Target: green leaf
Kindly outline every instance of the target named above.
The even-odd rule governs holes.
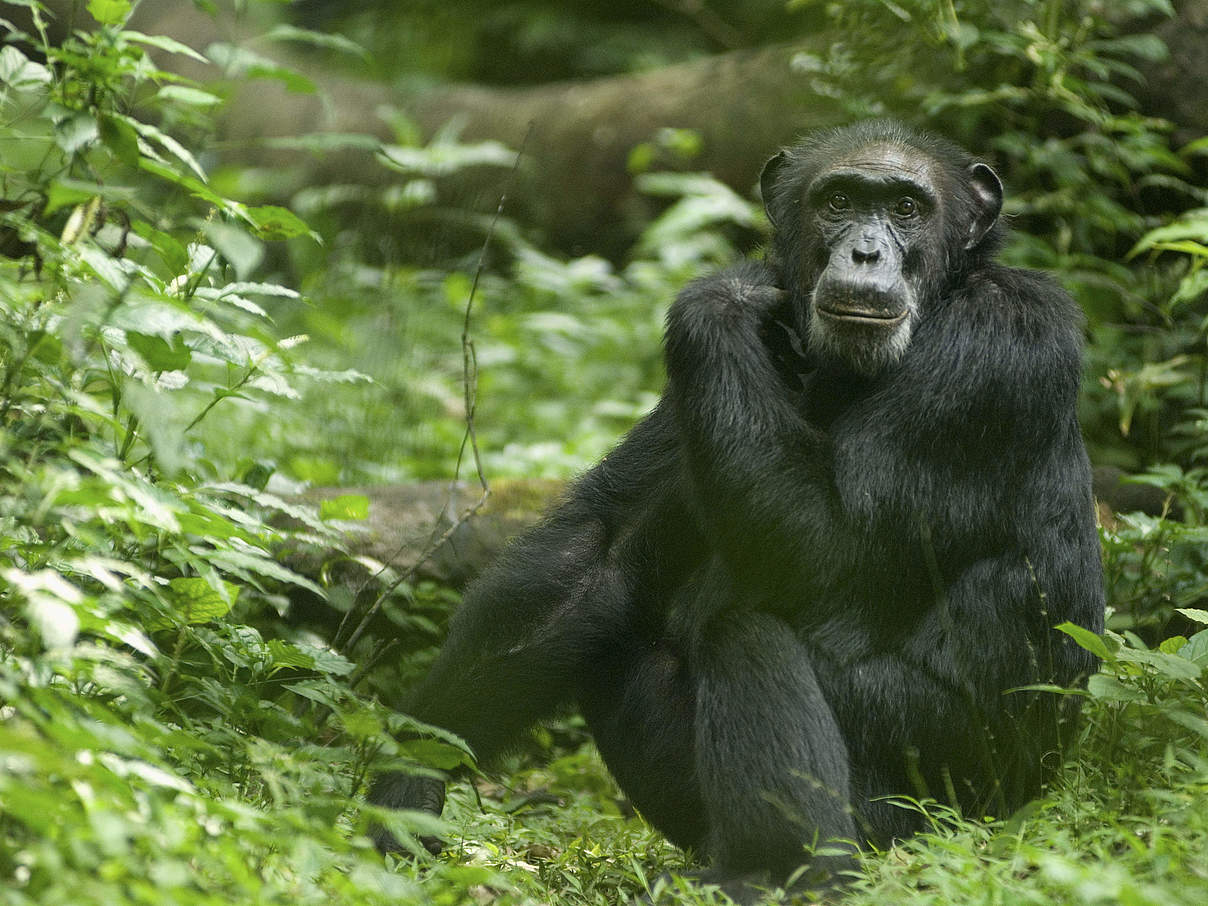
[[[43,213],[49,215],[64,207],[73,207],[87,202],[93,198],[98,197],[109,203],[117,205],[127,205],[135,199],[137,190],[129,186],[111,185],[64,177],[50,182],[47,192],[47,204]]]
[[[289,41],[308,44],[348,54],[365,61],[369,60],[369,53],[358,44],[340,34],[321,32],[283,24],[275,27],[263,36],[264,40],[277,41]]]
[[[200,577],[177,577],[169,581],[165,596],[171,605],[177,621],[159,616],[149,617],[144,624],[144,628],[149,631],[168,629],[180,623],[195,624],[209,622],[224,616],[228,613],[238,597],[240,590],[236,585],[223,581],[221,590],[215,588],[208,579]]]
[[[1204,630],[1193,635],[1177,652],[1179,656],[1191,661],[1202,668],[1208,668],[1208,630]]]
[[[252,235],[243,225],[219,220],[207,220],[201,228],[210,243],[235,270],[236,275],[241,279],[252,273],[263,261],[265,252],[263,242]]]
[[[208,46],[206,52],[214,62],[225,69],[228,76],[242,76],[246,78],[269,78],[281,81],[290,92],[313,94],[316,88],[313,82],[301,74],[245,47],[237,47],[229,43],[219,42]]]
[[[355,665],[346,658],[331,650],[301,643],[272,640],[268,644],[275,666],[314,670],[334,676],[346,676],[355,669]]]
[[[13,45],[5,45],[0,50],[0,83],[19,89],[29,88],[50,83],[53,77],[49,69],[39,63],[32,61]]]
[[[257,282],[241,282],[226,284],[217,298],[221,298],[228,294],[263,295],[296,299],[300,298],[300,294],[294,289],[277,284]]]
[[[1208,721],[1201,716],[1195,715],[1182,711],[1176,709],[1163,711],[1169,719],[1194,732],[1208,740]]]
[[[209,107],[221,103],[222,99],[212,93],[188,86],[176,85],[166,85],[158,91],[155,99],[160,102],[171,103],[179,103],[196,107]]]
[[[207,187],[204,183],[193,177],[175,170],[159,161],[143,156],[139,162],[140,168],[152,173],[169,182],[187,190],[200,199],[215,206],[224,212],[242,214],[242,206],[232,202]]]
[[[451,770],[460,766],[472,766],[473,762],[469,755],[461,749],[440,740],[427,738],[408,740],[399,744],[399,754],[420,764],[444,770]]]
[[[179,333],[173,336],[170,343],[162,337],[127,331],[126,336],[128,344],[144,359],[151,370],[156,372],[185,370],[192,360],[192,352],[184,343]]]
[[[274,559],[267,555],[259,555],[237,550],[219,550],[213,551],[202,548],[193,551],[197,556],[207,559],[215,566],[237,575],[244,576],[250,580],[256,576],[267,578],[301,587],[313,592],[321,598],[326,599],[326,592],[311,580],[281,565]]]
[[[192,48],[178,41],[166,36],[156,35],[149,35],[133,30],[121,31],[121,37],[133,42],[147,45],[171,53],[185,55],[199,62],[206,63],[210,62],[206,57]],[[181,89],[188,91],[196,91],[196,89]],[[206,92],[197,92],[202,95]]]
[[[313,669],[315,665],[313,655],[301,651],[291,643],[281,640],[275,639],[268,641],[267,645],[275,667],[290,667],[302,669]]]
[[[354,739],[360,741],[374,740],[384,732],[384,727],[373,710],[367,707],[361,707],[350,710],[342,709],[339,713],[340,721],[345,731]]]
[[[1199,665],[1179,655],[1169,654],[1159,651],[1148,651],[1128,647],[1120,650],[1117,654],[1117,659],[1128,663],[1144,665],[1160,676],[1173,680],[1193,681],[1198,679],[1202,671]]]
[[[319,236],[311,230],[309,226],[292,212],[285,208],[272,205],[247,207],[243,212],[259,237],[268,240],[281,240],[304,236],[309,236],[319,242]]]
[[[138,146],[137,133],[127,118],[114,116],[107,114],[101,117],[99,124],[101,140],[113,153],[119,160],[131,167],[139,166],[140,154]]]
[[[1125,702],[1145,702],[1147,698],[1143,691],[1134,686],[1121,682],[1118,678],[1108,674],[1100,673],[1091,676],[1088,681],[1088,692],[1095,698],[1106,701]]]
[[[159,256],[168,272],[173,275],[183,273],[187,267],[189,259],[185,245],[168,233],[158,230],[145,221],[135,221],[132,227],[135,234],[148,241],[152,247]]]
[[[381,147],[382,141],[373,135],[358,133],[318,132],[297,136],[283,136],[263,139],[261,143],[268,148],[292,151],[305,151],[318,154],[348,149],[367,151],[376,151]]]
[[[1159,651],[1168,654],[1177,654],[1181,648],[1187,644],[1188,640],[1185,636],[1177,635],[1163,640],[1159,645]]]
[[[207,175],[192,153],[174,138],[153,126],[130,117],[121,118],[144,139],[158,144],[185,164],[201,182],[207,181]]]
[[[1081,647],[1105,661],[1111,661],[1113,656],[1100,636],[1076,624],[1069,622],[1064,622],[1054,627],[1069,636]]]
[[[379,151],[378,159],[391,168],[406,173],[417,173],[432,177],[448,175],[468,167],[487,166],[511,167],[517,154],[499,142],[488,141],[474,144],[435,142],[425,148],[418,148],[399,146],[386,146]]]
[[[55,131],[57,144],[65,154],[72,155],[92,144],[98,138],[99,130],[97,119],[93,116],[85,113],[79,113],[64,119],[56,124]]]
[[[320,517],[325,520],[364,520],[368,518],[369,510],[369,500],[367,496],[356,494],[347,494],[322,501],[320,508]]]
[[[131,0],[89,0],[87,7],[88,11],[98,23],[109,26],[123,24],[131,12]]]
[[[284,688],[302,697],[321,705],[336,710],[337,703],[330,693],[330,687],[328,681],[324,680],[322,687],[313,682],[284,683]]]
[[[53,365],[61,361],[63,353],[63,344],[57,336],[42,330],[36,330],[29,333],[28,347],[34,359],[44,364]]]

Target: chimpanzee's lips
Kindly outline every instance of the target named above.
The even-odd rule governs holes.
[[[904,309],[898,312],[891,312],[872,310],[861,308],[840,308],[832,306],[828,307],[819,305],[817,310],[819,314],[831,319],[857,324],[864,324],[882,326],[891,326],[902,322],[907,316],[908,312]]]

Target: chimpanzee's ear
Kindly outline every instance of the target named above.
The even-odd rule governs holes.
[[[760,185],[761,195],[768,218],[774,227],[779,226],[773,213],[771,203],[775,187],[780,171],[789,159],[788,151],[782,150],[766,162],[762,170],[760,178]]]
[[[1003,186],[997,174],[988,165],[979,162],[972,165],[968,172],[970,184],[975,201],[975,210],[966,240],[965,249],[970,250],[976,247],[981,242],[997,221],[1001,211],[1003,200]]]

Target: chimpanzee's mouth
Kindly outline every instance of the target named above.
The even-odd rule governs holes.
[[[817,306],[818,313],[830,319],[855,324],[863,324],[879,326],[892,326],[902,322],[908,316],[908,311],[892,312],[879,311],[860,308],[842,308]]]

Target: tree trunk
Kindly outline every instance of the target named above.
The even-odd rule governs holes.
[[[646,202],[635,190],[627,165],[631,149],[665,125],[696,130],[704,138],[701,152],[691,165],[711,172],[743,194],[753,187],[764,159],[806,129],[836,122],[844,115],[835,101],[812,90],[810,76],[793,68],[793,58],[802,51],[824,56],[841,35],[817,34],[803,37],[792,45],[732,52],[646,72],[523,88],[447,85],[413,93],[326,72],[297,57],[283,59],[318,85],[317,94],[293,94],[277,81],[257,80],[237,86],[222,125],[223,153],[229,157],[280,166],[290,154],[264,145],[264,139],[321,131],[369,133],[385,142],[394,138],[384,112],[392,105],[406,112],[428,137],[455,121],[464,140],[495,139],[525,151],[519,183],[513,189],[508,208],[520,221],[543,227],[560,247],[575,253],[626,248],[628,225],[640,220]],[[1172,49],[1168,61],[1141,65],[1146,84],[1126,87],[1138,94],[1145,112],[1175,121],[1184,139],[1208,133],[1208,110],[1202,86],[1208,82],[1208,0],[1180,0],[1175,18],[1157,24],[1156,31]],[[130,25],[150,34],[167,34],[202,50],[215,40],[246,41],[235,19],[226,13],[217,21],[188,4],[142,3]],[[307,185],[338,181],[385,185],[399,178],[361,150],[294,155],[289,162],[302,162]],[[156,53],[160,64],[199,79],[215,78],[214,67],[202,67],[183,56]],[[482,210],[494,210],[504,181],[504,174],[492,170],[479,185]],[[474,181],[459,173],[464,192],[475,192]],[[55,0],[54,5],[70,8],[69,0]]]

